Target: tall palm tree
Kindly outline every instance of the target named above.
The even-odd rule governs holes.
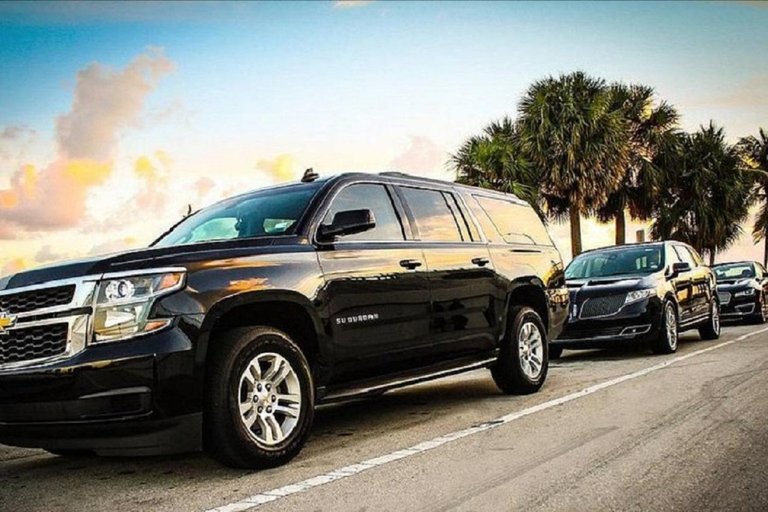
[[[752,234],[755,244],[765,240],[763,264],[768,266],[768,132],[760,127],[758,137],[752,136],[744,137],[737,143],[737,148],[746,168],[756,171],[751,174],[755,182],[752,199],[761,206],[753,227]]]
[[[532,84],[520,102],[517,129],[522,151],[531,162],[540,180],[540,188],[550,217],[570,217],[572,254],[576,256],[582,252],[580,221],[582,214],[591,215],[602,205],[621,183],[627,158],[625,121],[621,113],[612,108],[612,95],[604,80],[591,77],[581,71],[557,77],[549,77]]]
[[[512,193],[525,200],[538,210],[540,206],[536,175],[530,163],[522,154],[514,122],[507,116],[499,121],[491,123],[485,127],[481,135],[473,136],[466,140],[456,153],[450,156],[449,163],[456,174],[457,182]]]
[[[611,86],[612,107],[623,115],[628,130],[626,167],[623,171],[622,183],[597,212],[598,219],[602,222],[615,221],[615,244],[620,245],[626,243],[626,220],[625,213],[628,209],[631,218],[638,220],[648,220],[651,214],[653,198],[658,188],[662,170],[654,162],[654,158],[663,146],[673,142],[674,131],[679,119],[679,114],[673,106],[663,101],[655,105],[654,100],[654,88],[642,85],[628,85],[618,83]]]
[[[657,155],[659,165],[666,169],[664,181],[654,202],[652,236],[657,239],[674,239],[687,242],[700,252],[707,252],[712,265],[717,253],[726,249],[736,241],[742,232],[741,224],[748,217],[752,179],[743,170],[736,148],[725,141],[724,130],[711,123],[694,133],[677,133],[677,143]]]

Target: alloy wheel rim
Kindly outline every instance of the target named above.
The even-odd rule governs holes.
[[[526,322],[521,326],[518,336],[519,356],[522,370],[528,378],[534,380],[538,378],[542,372],[543,366],[544,350],[543,337],[537,325],[531,322]]]
[[[276,353],[262,353],[253,358],[247,366],[240,377],[238,391],[238,404],[241,422],[251,438],[266,446],[274,446],[284,441],[294,430],[297,426],[301,409],[302,397],[298,375],[286,358]]]
[[[717,303],[713,303],[712,308],[712,325],[714,332],[719,335],[720,331],[720,324],[719,309]]]
[[[667,336],[669,343],[670,347],[674,349],[677,345],[677,327],[676,316],[674,308],[671,304],[667,306],[666,313],[666,324]]]

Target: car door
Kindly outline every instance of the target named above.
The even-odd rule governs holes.
[[[429,335],[430,315],[430,298],[425,259],[421,248],[406,239],[410,232],[401,208],[390,187],[382,183],[358,183],[346,185],[334,192],[320,224],[329,224],[338,212],[369,208],[374,217],[375,227],[362,233],[340,237],[330,244],[318,244],[318,259],[324,275],[325,284],[320,300],[327,305],[326,329],[333,347],[335,380],[353,380],[395,371],[418,365],[430,354],[431,343]]]
[[[667,250],[668,272],[677,299],[678,307],[679,323],[684,324],[692,318],[693,298],[692,281],[693,265],[693,261],[689,258],[684,259],[683,255],[683,251],[679,250],[681,246],[673,245],[669,245]],[[687,271],[673,274],[672,269],[675,263],[689,263],[691,269]]]
[[[494,350],[497,322],[495,314],[498,286],[492,262],[487,244],[481,241],[476,229],[467,222],[467,213],[461,209],[454,190],[402,185],[397,187],[405,203],[414,228],[414,237],[419,240],[424,252],[429,277],[431,300],[431,332],[435,358],[459,357]]]
[[[683,251],[685,260],[692,264],[691,283],[692,294],[691,317],[691,321],[697,321],[709,315],[710,311],[710,305],[713,294],[717,292],[714,289],[714,280],[711,276],[711,271],[704,263],[701,257],[695,250],[688,246],[680,244],[679,248]]]

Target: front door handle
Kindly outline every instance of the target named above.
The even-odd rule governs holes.
[[[412,259],[407,259],[399,261],[400,266],[407,269],[412,270],[422,266],[422,262],[418,260]]]
[[[482,257],[472,258],[471,262],[475,265],[482,267],[490,263],[490,259]]]

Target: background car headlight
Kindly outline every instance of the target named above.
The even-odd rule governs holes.
[[[748,288],[748,289],[741,291],[735,293],[734,295],[735,297],[750,296],[754,295],[755,291],[753,288]]]
[[[654,295],[655,291],[654,289],[641,289],[628,292],[625,300],[625,305],[626,305],[646,299]]]
[[[99,284],[95,301],[93,342],[98,343],[125,339],[135,335],[151,332],[170,325],[171,319],[150,319],[149,314],[154,301],[159,297],[183,288],[185,281],[185,271],[156,272],[150,271],[146,274],[103,279]]]

